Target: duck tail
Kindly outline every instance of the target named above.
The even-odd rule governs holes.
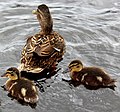
[[[116,84],[115,86],[116,79],[112,79],[108,85],[109,88],[115,91],[115,90]]]

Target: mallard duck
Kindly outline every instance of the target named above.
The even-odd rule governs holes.
[[[6,82],[4,86],[5,89],[9,92],[12,97],[17,99],[18,101],[21,100],[27,103],[29,103],[33,104],[37,103],[39,98],[38,96],[38,92],[37,88],[33,82],[25,78],[23,78],[21,77],[19,72],[17,68],[13,67],[12,67],[8,69],[7,69],[6,73],[1,76],[2,77],[7,77],[9,78]]]
[[[79,60],[74,60],[69,64],[68,69],[67,69],[62,73],[65,73],[69,71],[70,72],[70,76],[72,80],[72,81],[77,82],[79,82],[87,87],[93,87],[97,88],[102,87],[106,87],[110,88],[114,90],[115,86],[116,88],[115,84],[116,80],[111,78],[105,71],[98,67],[84,67],[81,61]]]
[[[18,67],[20,71],[24,71],[34,73],[39,73],[46,69],[54,68],[56,65],[62,58],[64,54],[65,50],[65,45],[64,38],[58,33],[54,31],[53,30],[53,21],[48,7],[44,4],[38,6],[37,10],[33,10],[32,13],[37,15],[37,18],[41,27],[41,29],[39,33],[34,35],[35,36],[28,37],[26,44],[23,49],[22,53],[21,62],[20,66]]]

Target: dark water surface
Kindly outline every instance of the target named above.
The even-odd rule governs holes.
[[[48,5],[52,14],[54,21],[54,30],[58,31],[66,40],[67,50],[63,60],[59,63],[58,68],[63,68],[57,73],[57,77],[53,76],[45,81],[47,82],[42,84],[46,92],[39,92],[40,99],[35,109],[33,109],[29,106],[24,106],[20,104],[15,100],[11,100],[7,95],[7,92],[0,88],[0,112],[120,112],[120,50],[120,0],[0,0],[0,74],[3,74],[6,69],[11,66],[18,66],[20,58],[20,54],[23,47],[25,43],[27,37],[36,33],[39,32],[40,27],[39,26],[36,17],[30,12],[34,9],[40,4],[44,3]],[[76,87],[78,88],[73,87],[71,88],[68,83],[62,81],[62,78],[66,78],[69,79],[68,75],[62,74],[62,71],[68,64],[72,59],[81,59],[86,66],[99,66],[103,68],[113,77],[117,78],[117,87],[115,91],[109,89],[89,90],[82,86]],[[3,84],[7,79],[0,78],[0,85],[4,85]]]

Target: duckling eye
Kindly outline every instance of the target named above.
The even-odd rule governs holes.
[[[14,76],[14,72],[9,73],[12,75],[10,76]]]
[[[14,74],[11,74],[11,76],[14,76]]]
[[[81,66],[76,66],[76,68],[79,68]]]

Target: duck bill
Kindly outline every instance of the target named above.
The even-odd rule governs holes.
[[[34,10],[33,9],[32,14],[39,15],[37,14],[42,14],[42,12],[41,11],[37,9],[38,10]]]
[[[37,10],[33,10],[32,13],[32,14],[36,14],[37,16],[38,12]]]
[[[70,72],[69,68],[66,68],[62,73],[64,74]]]

